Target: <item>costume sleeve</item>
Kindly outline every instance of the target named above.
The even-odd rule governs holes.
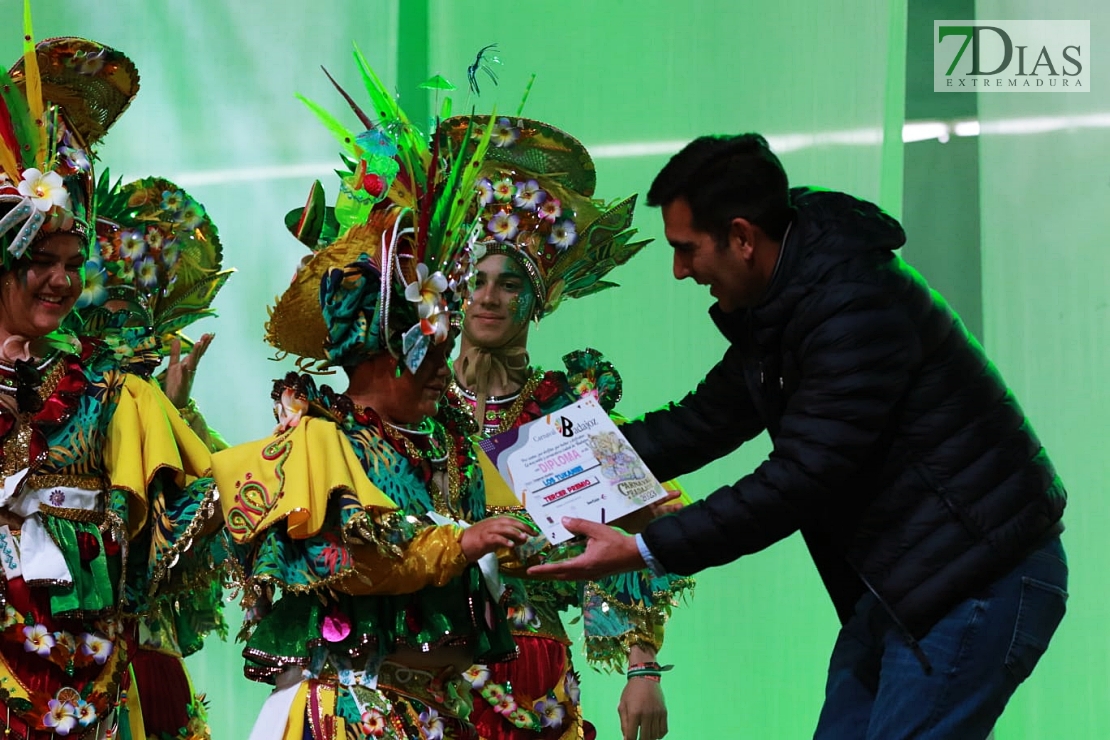
[[[648,646],[658,652],[663,645],[665,625],[674,607],[693,591],[694,579],[670,574],[660,577],[653,576],[648,570],[621,574],[585,584],[582,600],[587,660],[608,670],[622,671],[627,663],[631,647],[638,644]]]
[[[120,394],[109,423],[105,451],[105,466],[110,488],[126,495],[129,500],[127,523],[130,535],[134,536],[145,526],[151,503],[146,490],[160,474],[180,489],[209,474],[210,456],[207,449],[191,430],[159,389],[135,375],[126,374]]]
[[[306,416],[291,430],[259,441],[233,447],[213,456],[213,472],[219,488],[228,531],[236,543],[247,546],[247,577],[258,583],[276,584],[293,593],[330,589],[354,595],[412,593],[430,585],[441,585],[462,573],[466,565],[459,540],[462,531],[454,525],[435,526],[423,519],[407,515],[370,481],[344,433],[330,421]]]
[[[668,572],[686,574],[727,562],[770,545],[806,525],[831,519],[864,503],[853,499],[857,492],[848,487],[856,473],[883,450],[898,402],[903,397],[922,354],[918,332],[902,306],[894,305],[880,286],[854,285],[852,291],[824,291],[795,308],[798,317],[813,317],[808,326],[798,326],[804,339],[798,348],[799,385],[787,400],[772,454],[751,474],[680,511],[652,522],[643,533],[646,544]]]
[[[161,391],[141,378],[127,374],[109,423],[104,458],[109,487],[109,511],[120,520],[130,542],[126,578],[128,602],[148,604],[148,597],[162,591],[204,586],[221,575],[211,570],[205,553],[208,540],[216,536],[222,523],[214,486],[209,476],[210,456],[202,442],[194,435]]]
[[[621,431],[658,480],[667,480],[692,472],[731,452],[763,431],[764,425],[757,413],[748,391],[738,349],[730,348],[723,359],[708,374],[695,390],[677,402],[621,426]]]
[[[582,599],[587,661],[608,670],[621,672],[627,663],[631,648],[637,644],[651,647],[658,653],[662,648],[666,623],[669,619],[672,609],[691,597],[695,584],[694,579],[673,574],[654,575],[648,568],[634,573],[620,574],[585,584]],[[678,482],[673,480],[662,483],[666,490],[680,492],[680,500],[687,504],[691,502]]]

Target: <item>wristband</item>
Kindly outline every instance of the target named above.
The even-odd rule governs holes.
[[[648,672],[629,672],[627,676],[629,680],[633,678],[643,678],[657,683],[661,683],[661,675],[657,672]]]
[[[669,665],[663,666],[656,662],[655,661],[633,664],[629,665],[625,675],[630,679],[637,677],[644,678],[651,680],[657,683],[661,682],[661,677],[662,673],[673,669],[674,665]]]

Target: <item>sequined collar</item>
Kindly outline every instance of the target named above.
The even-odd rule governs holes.
[[[524,405],[531,399],[536,388],[545,376],[541,370],[531,375],[517,393],[500,396],[491,396],[487,398],[484,419],[480,424],[482,436],[489,436],[503,432],[514,427],[522,412]],[[458,404],[475,422],[480,423],[474,417],[477,404],[476,394],[464,388],[453,379],[448,386],[448,393],[458,399]]]

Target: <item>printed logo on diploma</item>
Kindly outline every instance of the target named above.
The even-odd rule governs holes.
[[[596,399],[586,398],[557,412],[484,440],[480,444],[547,538],[556,545],[574,537],[561,524],[562,517],[570,516],[603,523],[610,522],[667,496],[664,489],[652,475]]]

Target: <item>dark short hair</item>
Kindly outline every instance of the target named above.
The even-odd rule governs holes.
[[[795,213],[790,203],[788,178],[777,156],[773,153],[764,137],[756,132],[732,136],[703,136],[694,140],[673,156],[655,178],[647,195],[647,205],[656,207],[666,205],[678,198],[684,198],[690,206],[693,225],[700,230],[714,234],[719,240],[727,237],[732,219],[743,218],[758,226],[772,239],[781,240]]]

